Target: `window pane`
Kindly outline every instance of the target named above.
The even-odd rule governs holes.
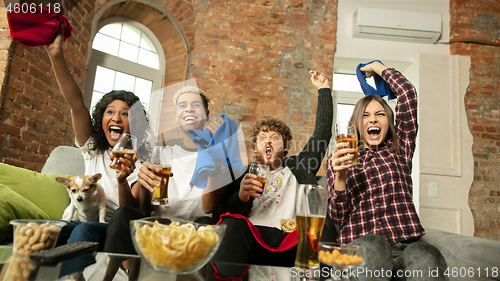
[[[118,57],[134,62],[137,62],[138,56],[139,47],[126,43],[122,41],[120,45]]]
[[[131,75],[116,71],[116,79],[114,85],[114,89],[117,90],[125,90],[133,92],[134,91],[135,77]]]
[[[117,57],[154,69],[160,70],[160,58],[155,44],[157,43],[146,35],[141,29],[123,22],[105,25],[96,35],[93,44],[93,48],[107,54],[106,59],[109,64],[110,69],[99,66],[97,66],[92,102],[92,107],[100,100],[104,94],[114,90],[125,90],[130,91],[136,94],[146,108],[149,108],[152,99],[151,94],[153,90],[153,81],[152,77],[156,77],[162,75],[158,73],[144,79],[127,74],[128,70],[120,68],[123,63]]]
[[[337,121],[335,122],[349,121],[350,118],[355,107],[355,105],[351,104],[339,104],[341,103],[337,104]]]
[[[127,42],[136,46],[139,46],[140,44],[141,35],[141,31],[129,25],[125,24],[123,26],[121,40]]]
[[[122,24],[120,23],[112,23],[114,24],[109,24],[103,27],[99,30],[99,34],[100,33],[113,37],[117,39],[120,39],[121,34]]]
[[[157,51],[154,45],[151,41],[146,34],[142,33],[142,36],[140,44],[140,48],[142,48],[153,52],[156,53]]]
[[[147,109],[150,103],[150,98],[152,90],[152,81],[147,80],[140,78],[136,78],[136,82],[135,89],[134,93],[139,97],[141,101],[145,106]]]
[[[141,49],[139,51],[139,56],[138,63],[155,69],[159,69],[159,59],[157,54],[147,50]]]
[[[97,33],[94,39],[94,40],[92,48],[103,52],[112,55],[117,56],[118,54],[119,40],[110,37],[99,33]]]
[[[101,99],[104,94],[105,93],[93,91],[91,103],[90,112],[92,113],[97,102]]]
[[[113,83],[115,79],[115,71],[110,69],[99,66],[97,66],[96,73],[93,90],[98,92],[107,93],[113,90]]]
[[[356,75],[346,74],[334,74],[333,77],[332,88],[333,86],[332,90],[345,91],[353,91],[362,92],[362,90],[359,82]],[[368,78],[366,80],[368,84],[375,88],[376,87],[373,78]]]

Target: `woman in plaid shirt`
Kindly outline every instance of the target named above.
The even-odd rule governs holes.
[[[418,126],[417,121],[417,97],[415,88],[402,74],[376,61],[361,68],[368,78],[376,74],[383,78],[394,93],[398,96],[395,122],[393,111],[379,95],[369,95],[357,102],[351,119],[357,130],[360,141],[366,148],[359,151],[360,165],[341,166],[342,162],[351,158],[353,150],[347,148],[347,143],[337,143],[327,165],[327,180],[330,194],[328,212],[336,224],[342,226],[337,241],[354,245],[364,245],[367,250],[366,270],[391,270],[395,280],[411,280],[412,278],[397,278],[406,272],[397,270],[423,270],[422,276],[412,276],[419,280],[436,279],[429,277],[428,269],[434,270],[439,267],[439,274],[442,279],[446,264],[443,257],[437,248],[424,242],[417,242],[420,237],[425,234],[413,204],[411,170]],[[369,279],[370,273],[365,271],[364,277]],[[392,280],[390,275],[386,280]],[[358,275],[360,280],[365,278]]]

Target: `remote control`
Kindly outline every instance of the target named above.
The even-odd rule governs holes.
[[[42,264],[53,264],[79,256],[84,254],[91,253],[97,249],[99,244],[98,242],[79,241],[81,242],[77,242],[60,246],[52,249],[36,253],[31,254],[30,257],[33,260]]]

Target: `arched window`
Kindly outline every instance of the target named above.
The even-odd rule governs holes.
[[[138,96],[150,115],[153,131],[156,131],[158,124],[159,106],[162,95],[154,92],[162,88],[165,69],[165,61],[162,47],[159,41],[149,29],[138,22],[123,18],[113,17],[99,23],[92,45],[91,56],[87,76],[84,99],[86,104],[92,112],[94,106],[102,96],[112,90],[125,90],[133,92]]]

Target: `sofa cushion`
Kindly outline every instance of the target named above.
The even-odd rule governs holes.
[[[13,166],[6,164],[0,163],[0,182],[44,211],[50,218],[57,219],[61,219],[63,213],[65,209],[69,204],[70,200],[65,186],[55,181],[55,177],[59,176],[66,177],[70,177],[72,176],[65,175],[45,174]]]
[[[84,160],[82,152],[79,148],[66,146],[58,146],[51,152],[43,167],[41,171],[43,173],[54,174],[77,175],[84,175],[85,169]]]
[[[9,223],[10,220],[19,219],[48,219],[49,217],[45,212],[29,201],[23,197],[6,186],[0,183],[0,242],[7,240],[12,238],[12,227]]]
[[[448,280],[498,280],[500,273],[498,273],[500,266],[500,242],[476,237],[466,236],[434,229],[426,229],[426,234],[420,239],[437,247],[445,258],[450,275]],[[469,273],[468,269],[475,273],[467,277],[467,279],[463,279],[464,270]],[[496,277],[493,271],[496,267],[497,273]],[[454,276],[452,270],[458,270]]]

